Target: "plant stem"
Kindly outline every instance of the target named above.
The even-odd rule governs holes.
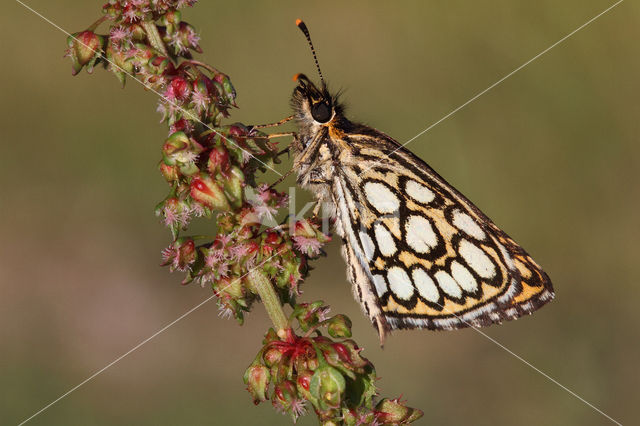
[[[266,278],[264,274],[256,269],[255,269],[249,273],[248,278],[251,283],[258,293],[263,303],[268,314],[274,325],[279,336],[289,327],[288,322],[281,305],[280,300],[273,287],[270,281]]]
[[[159,33],[157,27],[153,21],[143,21],[141,25],[142,25],[147,35],[149,41],[152,46],[157,50],[161,52],[164,56],[168,57],[168,53],[165,45],[161,38]]]

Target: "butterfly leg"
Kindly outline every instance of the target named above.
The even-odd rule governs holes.
[[[282,175],[276,181],[269,186],[270,189],[274,188],[276,186],[286,179],[288,176],[292,174],[295,169],[296,168],[293,168],[289,170],[284,174]]]
[[[276,133],[270,134],[263,136],[255,136],[258,138],[270,139],[274,138],[292,136],[296,137],[296,133],[294,132],[279,132],[281,133]]]
[[[263,128],[276,127],[281,125],[293,119],[294,117],[295,116],[291,115],[277,122],[268,124],[258,125],[251,126],[252,129],[259,129]]]

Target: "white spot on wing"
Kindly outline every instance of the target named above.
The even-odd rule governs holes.
[[[408,275],[405,270],[401,268],[396,266],[389,269],[387,276],[389,283],[390,288],[393,292],[398,298],[406,300],[410,299],[414,292],[414,288]]]
[[[370,236],[366,233],[362,231],[360,231],[360,238],[365,256],[368,261],[372,260],[375,247],[373,242]]]
[[[438,290],[432,278],[421,268],[416,268],[412,273],[413,281],[420,295],[425,299],[432,302],[436,303],[439,299],[440,295]]]
[[[386,281],[384,277],[380,275],[373,275],[373,282],[377,293],[380,298],[387,290],[387,285]]]
[[[397,250],[395,242],[391,234],[383,224],[377,223],[375,226],[375,235],[378,246],[383,256],[392,256]]]
[[[453,277],[460,287],[464,290],[468,292],[474,292],[478,289],[478,284],[473,276],[468,270],[468,269],[459,263],[455,261],[451,265],[451,273]]]
[[[453,297],[457,299],[460,299],[462,295],[462,290],[456,282],[447,272],[443,271],[439,271],[435,273],[435,277],[440,287],[444,292]]]
[[[399,210],[400,200],[384,185],[378,182],[367,182],[364,186],[364,191],[368,201],[379,213],[393,213]]]
[[[466,262],[477,274],[483,278],[490,278],[494,277],[496,273],[495,266],[491,261],[487,254],[483,250],[467,240],[461,240],[459,246],[458,250],[460,254]]]
[[[430,189],[423,185],[419,183],[412,180],[409,180],[406,185],[406,190],[408,195],[417,201],[426,204],[434,200],[435,195]]]
[[[478,224],[474,221],[472,217],[465,213],[464,213],[459,210],[455,210],[453,214],[453,225],[464,232],[468,235],[479,240],[482,240],[486,238],[486,234],[485,233]]]
[[[406,224],[406,242],[413,250],[419,253],[427,253],[437,245],[438,239],[436,234],[428,220],[419,216],[410,216]]]

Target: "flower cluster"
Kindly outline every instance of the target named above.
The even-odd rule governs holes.
[[[323,425],[386,425],[407,424],[421,417],[423,412],[405,406],[399,399],[381,399],[374,407],[374,398],[377,394],[375,369],[367,359],[361,356],[361,350],[351,338],[351,322],[345,315],[327,316],[328,308],[319,301],[309,304],[295,305],[290,321],[297,320],[303,335],[298,337],[290,328],[281,337],[272,329],[266,334],[263,347],[245,373],[244,381],[256,404],[270,399],[276,409],[291,416],[294,421],[306,412],[306,408],[310,405]],[[329,336],[323,336],[319,329],[325,329]]]
[[[185,275],[182,284],[196,283],[211,287],[217,298],[221,316],[234,318],[241,323],[255,301],[261,299],[278,330],[268,332],[264,347],[248,371],[245,380],[256,402],[270,398],[275,407],[298,418],[308,401],[323,422],[354,424],[398,424],[412,421],[421,415],[419,411],[407,408],[397,400],[383,400],[373,408],[375,371],[351,339],[350,320],[340,314],[328,319],[322,303],[296,304],[296,297],[301,294],[300,285],[308,271],[308,261],[322,254],[322,247],[330,240],[315,217],[301,218],[279,214],[289,203],[287,195],[259,182],[258,174],[278,163],[279,149],[269,136],[250,126],[221,123],[237,105],[235,90],[228,76],[215,68],[193,59],[192,52],[202,52],[196,30],[182,19],[180,8],[193,5],[195,0],[110,0],[103,7],[104,15],[86,30],[67,38],[67,55],[71,58],[73,75],[85,68],[90,74],[97,64],[102,64],[124,84],[127,76],[137,79],[161,97],[158,110],[169,130],[161,149],[160,172],[169,185],[169,194],[156,207],[156,214],[171,233],[172,243],[162,251],[162,264]],[[196,218],[216,219],[216,230],[209,235],[183,235]],[[288,324],[295,319],[305,335],[297,337]],[[294,308],[288,321],[281,308],[286,302]],[[99,25],[109,22],[107,34],[95,33]],[[321,336],[319,328],[325,328],[330,337]]]

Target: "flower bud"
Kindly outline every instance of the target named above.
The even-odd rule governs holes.
[[[134,73],[134,67],[132,61],[128,59],[127,53],[119,48],[110,41],[107,46],[106,51],[106,55],[109,62],[109,68],[116,76],[124,87],[126,75]]]
[[[328,320],[327,330],[330,336],[334,338],[348,338],[352,336],[351,328],[352,324],[350,319],[344,315],[339,314]]]
[[[281,350],[277,348],[271,348],[264,352],[263,358],[266,366],[271,368],[280,363],[283,358],[283,354]]]
[[[280,234],[277,232],[275,232],[270,231],[266,233],[265,240],[264,240],[266,244],[275,245],[279,244],[282,242],[282,238]]]
[[[177,29],[178,35],[182,45],[194,50],[199,53],[203,53],[203,51],[199,45],[200,38],[195,30],[193,26],[185,22],[180,22]]]
[[[67,38],[67,45],[68,47],[66,56],[70,56],[72,60],[72,75],[78,74],[84,66],[87,66],[87,72],[91,73],[96,62],[101,57],[105,42],[105,37],[98,35],[91,31],[84,31],[72,35]]]
[[[421,410],[415,409],[405,406],[403,402],[398,399],[400,398],[392,399],[383,398],[377,405],[375,409],[378,413],[377,420],[382,422],[383,425],[407,424],[415,421],[422,417],[424,414]]]
[[[176,270],[181,271],[186,271],[189,269],[190,265],[194,263],[197,257],[197,253],[195,249],[195,243],[191,238],[183,237],[176,240],[168,247],[163,252],[163,259],[162,266],[169,266],[172,272]]]
[[[313,397],[310,392],[310,387],[311,379],[313,375],[313,371],[307,370],[298,371],[296,383],[297,389],[299,394],[305,399],[313,402]]]
[[[227,211],[231,209],[228,201],[223,191],[215,181],[208,175],[204,173],[200,173],[200,175],[192,180],[190,187],[190,193],[192,198],[204,206],[216,211]]]
[[[310,392],[313,397],[317,399],[321,410],[325,410],[339,407],[341,403],[346,384],[345,380],[341,373],[335,368],[325,364],[317,369],[312,376],[310,383]]]
[[[194,140],[190,138],[182,131],[178,131],[171,134],[163,146],[162,151],[164,163],[171,166],[176,165],[181,167],[187,165],[193,165],[194,161],[197,157],[204,149],[201,145]],[[181,172],[186,175],[192,175],[193,171],[188,168],[181,169]]]
[[[315,326],[320,322],[324,320],[324,316],[327,310],[323,305],[324,301],[316,301],[312,303],[301,303],[296,306],[292,314],[298,321],[301,328],[304,332],[308,331],[311,327]]]
[[[130,30],[132,40],[136,42],[143,42],[146,40],[147,36],[146,32],[142,26],[138,24],[128,25],[129,32]]]
[[[223,95],[224,101],[234,106],[237,106],[235,102],[236,92],[231,82],[230,78],[226,75],[222,73],[219,73],[214,76],[214,81],[220,85],[219,87],[222,89],[221,95]]]
[[[161,75],[165,73],[172,74],[175,70],[172,61],[168,58],[164,56],[153,56],[147,61],[148,68],[151,72],[157,75]]]
[[[247,389],[253,398],[254,404],[266,401],[268,398],[267,394],[270,380],[270,374],[268,368],[256,361],[249,366],[245,372],[244,377],[244,382],[247,386]]]
[[[223,277],[216,282],[212,285],[214,292],[218,297],[224,299],[224,298],[241,299],[244,295],[244,290],[240,279],[234,277],[230,278]]]
[[[237,166],[233,166],[228,176],[222,180],[224,188],[225,193],[229,201],[236,210],[241,207],[243,203],[243,193],[244,175],[241,169]]]
[[[229,153],[225,147],[220,145],[215,145],[211,150],[209,154],[209,160],[207,164],[208,171],[213,175],[217,173],[221,173],[223,175],[227,175],[229,171],[230,166],[230,162]]]
[[[160,18],[159,22],[166,27],[167,34],[172,34],[180,23],[181,19],[181,12],[176,10],[169,10]]]
[[[294,229],[293,236],[299,236],[309,238],[314,238],[318,235],[316,231],[312,225],[308,220],[304,219],[304,220],[297,221],[294,225]]]
[[[211,79],[204,75],[200,75],[197,79],[193,81],[193,91],[199,91],[211,97],[215,96],[215,88]]]
[[[295,383],[289,380],[285,380],[275,386],[272,400],[273,404],[276,408],[280,408],[286,411],[291,407],[293,401],[297,400],[298,397]]]
[[[191,86],[186,79],[180,76],[175,76],[170,82],[164,94],[165,98],[171,101],[177,100],[182,101],[187,99],[191,91]]]

